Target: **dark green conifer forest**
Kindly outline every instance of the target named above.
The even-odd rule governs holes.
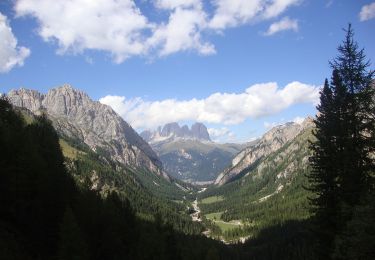
[[[330,85],[327,79],[321,92],[320,104],[318,108],[319,113],[315,121],[316,127],[314,134],[317,140],[310,145],[313,152],[311,162],[313,170],[309,176],[310,186],[313,195],[310,199],[314,227],[313,232],[316,238],[316,249],[321,259],[370,259],[375,257],[375,235],[373,227],[370,222],[375,213],[374,188],[374,177],[375,169],[374,150],[375,146],[374,139],[375,119],[374,115],[375,89],[373,79],[374,71],[369,69],[371,63],[366,60],[364,50],[359,48],[354,39],[354,33],[350,24],[344,40],[338,48],[339,55],[330,63],[333,71]],[[366,236],[363,232],[364,227],[369,232]],[[372,213],[365,217],[364,212]]]
[[[103,151],[92,151],[78,140],[72,140],[57,133],[46,115],[34,116],[28,121],[24,111],[13,107],[5,97],[0,98],[0,259],[54,259],[58,260],[113,259],[365,259],[375,259],[375,94],[374,71],[364,52],[355,41],[353,29],[349,24],[344,40],[338,48],[338,55],[330,62],[332,73],[330,80],[326,79],[320,93],[320,101],[313,127],[307,129],[277,151],[261,159],[242,173],[241,177],[222,186],[210,186],[202,193],[196,187],[173,180],[173,184],[148,172],[124,167],[108,159]],[[207,214],[218,214],[223,222],[237,221],[244,223],[238,227],[224,231],[213,221],[207,218]],[[193,222],[189,215],[192,211],[191,204],[197,197],[202,213],[202,222]],[[60,143],[63,139],[76,153],[75,158],[64,158]],[[291,161],[296,167],[287,179],[278,178],[278,173],[287,171]],[[209,198],[216,198],[209,203],[201,203]],[[258,165],[262,165],[262,174],[258,174]],[[210,230],[209,238],[201,233]],[[238,242],[240,238],[247,238],[243,244]],[[303,161],[308,156],[309,164]],[[281,186],[282,192],[276,192]]]
[[[221,256],[230,258],[230,252],[221,243],[196,235],[187,235],[173,228],[171,221],[167,222],[160,217],[155,217],[155,221],[148,221],[137,218],[128,200],[120,197],[117,192],[110,192],[104,197],[92,190],[76,185],[74,179],[67,171],[64,165],[64,158],[59,145],[59,139],[51,124],[45,116],[37,117],[33,123],[27,125],[20,112],[14,110],[7,100],[0,99],[0,145],[1,149],[0,162],[1,175],[0,190],[1,207],[0,212],[0,259],[189,259],[204,259],[208,255],[219,255],[214,253],[219,251]]]

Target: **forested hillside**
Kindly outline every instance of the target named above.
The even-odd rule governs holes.
[[[198,259],[214,256],[208,259],[219,259],[219,255],[224,256],[229,252],[220,243],[197,236],[189,236],[177,231],[155,211],[154,221],[149,221],[137,217],[125,194],[112,190],[105,191],[105,196],[94,190],[89,190],[83,185],[76,185],[74,180],[65,168],[64,157],[60,148],[59,139],[51,124],[45,116],[38,117],[31,123],[27,124],[19,112],[14,111],[11,105],[6,100],[0,99],[0,142],[1,148],[0,165],[1,169],[0,196],[2,206],[0,210],[0,259],[7,259],[141,259]],[[75,164],[77,176],[94,166],[93,161],[86,160]],[[112,171],[107,167],[102,173],[110,175]]]
[[[88,95],[67,85],[51,90],[45,95],[33,90],[22,89],[0,97],[0,259],[72,260],[101,259],[221,259],[292,260],[309,259],[360,260],[375,259],[375,73],[365,55],[354,40],[354,33],[349,23],[344,40],[338,48],[338,56],[330,61],[332,75],[319,90],[320,99],[315,116],[273,127],[261,137],[244,148],[240,145],[212,143],[205,125],[195,123],[190,131],[187,126],[179,127],[178,123],[172,123],[156,133],[146,132],[144,137],[157,139],[158,154],[133,129],[126,121],[110,107],[90,99]],[[279,91],[276,85],[259,84],[255,89],[268,89],[285,97],[298,88],[295,82]],[[194,186],[191,180],[212,180],[218,169],[223,169],[212,185]],[[162,160],[177,175],[184,169],[184,182],[168,175],[163,167]],[[109,96],[109,100],[123,102],[126,98]],[[229,129],[223,128],[215,134],[230,134]],[[234,111],[235,102],[224,102]],[[251,94],[254,89],[248,88],[245,95]],[[237,149],[243,149],[231,159]],[[199,102],[202,110],[206,104]],[[308,92],[309,85],[302,88]],[[222,96],[217,92],[215,99]],[[0,26],[3,19],[0,12]]]
[[[220,213],[219,217],[222,221],[229,222],[237,221],[242,224],[225,231],[217,233],[213,232],[214,236],[220,235],[229,240],[256,236],[263,229],[278,225],[282,225],[289,221],[305,220],[309,217],[308,204],[308,192],[302,187],[307,184],[307,179],[306,175],[309,171],[308,157],[310,156],[308,145],[312,138],[312,127],[308,127],[295,138],[276,151],[265,157],[257,161],[246,171],[242,173],[243,177],[222,186],[209,188],[198,196],[202,203],[200,205],[204,215],[209,218],[214,213]],[[208,203],[204,203],[209,198],[216,198],[221,198]]]

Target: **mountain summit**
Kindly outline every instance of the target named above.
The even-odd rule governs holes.
[[[207,128],[204,124],[198,122],[193,124],[190,129],[186,124],[180,127],[178,123],[173,122],[165,125],[162,128],[160,125],[156,131],[151,131],[147,130],[142,132],[140,135],[144,140],[150,143],[155,143],[168,140],[169,141],[177,139],[193,140],[206,141],[211,141]]]
[[[295,139],[296,136],[304,130],[313,127],[313,120],[311,117],[307,117],[302,123],[289,122],[282,125],[276,126],[263,135],[263,137],[244,149],[233,158],[231,164],[224,171],[220,173],[215,181],[215,184],[220,186],[240,177],[245,173],[249,172],[249,169],[255,165],[259,161],[274,152],[282,148],[287,143]]]
[[[219,173],[224,170],[238,152],[244,148],[244,145],[238,144],[221,144],[211,141],[207,128],[204,124],[198,122],[193,124],[190,129],[187,125],[180,126],[177,122],[172,122],[160,127],[155,131],[145,131],[140,134],[144,140],[146,140],[157,153],[163,164],[164,168],[172,177],[197,184],[206,184],[214,181]]]
[[[53,123],[56,130],[64,136],[82,141],[95,151],[101,151],[105,153],[115,160],[125,165],[136,168],[143,168],[166,178],[169,178],[162,170],[162,164],[158,157],[148,144],[136,133],[130,125],[126,122],[108,106],[96,101],[91,100],[87,94],[67,84],[53,89],[44,94],[35,91],[22,88],[18,90],[13,90],[9,92],[7,96],[12,104],[19,107],[25,108],[36,114],[46,113]]]

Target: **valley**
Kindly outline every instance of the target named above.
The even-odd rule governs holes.
[[[213,183],[219,174],[230,162],[234,155],[241,151],[247,144],[227,143],[223,144],[212,141],[205,125],[201,123],[193,123],[190,129],[187,125],[181,126],[175,122],[158,127],[156,131],[144,131],[139,134],[155,150],[163,164],[164,168],[171,176],[189,183],[200,185],[204,185]]]
[[[323,0],[93,0],[9,0],[0,2],[0,260],[336,260],[375,260],[375,33],[375,0],[347,1]]]
[[[137,216],[147,221],[155,219],[158,215],[175,229],[188,234],[200,234],[223,241],[228,244],[237,242],[256,235],[258,231],[272,225],[279,224],[292,220],[304,220],[310,215],[301,209],[307,206],[307,193],[302,187],[306,182],[305,176],[308,170],[307,159],[309,155],[307,146],[313,126],[312,119],[308,118],[300,123],[288,123],[272,128],[259,139],[245,144],[221,144],[212,142],[206,127],[200,123],[194,123],[190,128],[186,125],[181,127],[176,123],[167,124],[154,132],[143,131],[140,138],[135,131],[109,108],[92,100],[84,93],[67,85],[49,91],[46,95],[30,90],[22,89],[8,93],[10,101],[20,109],[30,125],[38,114],[46,112],[60,136],[60,145],[65,158],[66,167],[79,185],[100,193],[104,197],[114,191],[129,201]],[[205,183],[203,189],[191,184],[198,183]],[[87,126],[87,119],[93,122]]]

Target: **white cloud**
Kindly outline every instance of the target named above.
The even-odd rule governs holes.
[[[186,8],[191,7],[201,7],[201,1],[199,0],[157,0],[155,1],[155,5],[157,8],[164,9],[174,9],[180,7]]]
[[[71,53],[76,54],[81,53],[86,50],[97,50],[109,52],[117,64],[130,57],[151,55],[164,56],[180,51],[195,50],[200,54],[207,55],[215,53],[215,47],[210,43],[202,40],[201,32],[205,28],[206,20],[206,15],[199,0],[176,1],[166,0],[160,0],[155,3],[156,8],[167,9],[170,13],[168,22],[157,24],[150,22],[147,17],[142,14],[140,10],[132,0],[99,0],[95,1],[79,0],[66,1],[62,0],[17,0],[15,7],[17,16],[31,16],[37,19],[39,26],[38,34],[47,42],[57,42],[59,54]]]
[[[291,19],[288,17],[284,17],[279,21],[271,24],[267,31],[263,35],[270,36],[276,33],[287,30],[298,31],[298,21],[295,19]]]
[[[267,19],[276,17],[282,13],[286,11],[286,9],[294,5],[298,5],[302,0],[275,0],[271,1],[267,1],[267,2],[271,2],[271,4],[266,6],[265,9],[264,14],[262,14],[263,18]]]
[[[128,99],[118,96],[107,96],[100,99],[101,103],[109,105],[135,128],[142,128],[151,129],[167,123],[188,120],[210,123],[219,123],[229,125],[238,124],[244,121],[248,118],[258,118],[264,116],[275,114],[295,104],[308,103],[316,104],[319,99],[319,87],[305,84],[298,82],[293,82],[287,85],[283,88],[279,88],[276,83],[272,83],[256,84],[251,86],[242,93],[215,93],[203,99],[180,100],[172,99],[168,99],[160,101],[148,101],[141,98]]]
[[[57,54],[80,54],[87,50],[103,51],[110,54],[114,62],[120,63],[130,57],[137,56],[145,57],[164,56],[183,51],[194,51],[202,55],[210,55],[216,53],[215,46],[205,38],[207,34],[220,31],[224,29],[252,22],[260,21],[276,17],[282,13],[291,6],[299,4],[300,0],[213,0],[204,5],[202,0],[154,0],[152,6],[159,11],[166,12],[166,20],[155,22],[150,21],[146,15],[142,13],[135,0],[97,0],[93,1],[83,0],[15,0],[15,11],[17,17],[29,16],[35,18],[38,23],[38,34],[47,42],[56,43],[58,47]]]
[[[213,0],[213,4],[216,8],[215,14],[210,22],[210,28],[222,30],[228,27],[232,27],[259,20],[263,20],[272,18],[276,17],[285,11],[288,7],[299,4],[300,0],[251,0],[253,1],[245,0]]]
[[[0,13],[0,69],[0,73],[4,73],[9,71],[16,66],[23,66],[25,60],[30,54],[30,50],[27,48],[21,46],[17,46],[17,38],[13,35],[12,30],[8,22],[7,17]]]
[[[375,18],[375,2],[372,3],[367,5],[365,5],[362,7],[359,15],[360,21],[366,21]]]
[[[152,36],[148,39],[147,44],[153,48],[159,49],[158,56],[164,56],[181,51],[194,50],[203,55],[215,54],[215,47],[210,43],[202,40],[202,31],[206,28],[207,20],[206,13],[202,10],[202,6],[197,1],[189,0],[192,4],[193,8],[180,8],[180,6],[186,6],[177,2],[163,1],[161,2],[167,2],[171,6],[178,6],[170,14],[168,23],[157,26],[154,31]]]
[[[15,5],[15,9],[17,16],[31,16],[36,18],[39,23],[39,27],[38,34],[46,41],[56,41],[59,46],[58,52],[62,54],[67,52],[80,53],[86,49],[108,51],[113,57],[114,61],[120,63],[130,56],[145,54],[146,51],[144,43],[144,31],[152,27],[145,16],[143,16],[132,0],[98,0],[94,1],[80,0],[70,0],[72,1],[58,0],[53,1],[47,0],[18,0]]]
[[[230,131],[227,127],[223,127],[219,128],[208,128],[208,132],[210,136],[210,137],[213,141],[222,143],[229,142],[234,142],[236,141],[236,137],[234,133]]]

